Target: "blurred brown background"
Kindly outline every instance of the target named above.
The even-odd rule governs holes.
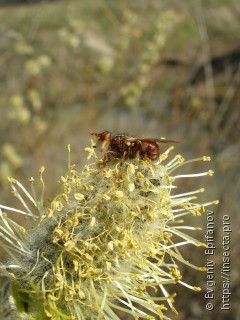
[[[46,197],[52,197],[58,190],[58,181],[67,169],[67,145],[71,144],[71,160],[80,168],[87,161],[84,149],[89,143],[89,130],[99,131],[108,130],[121,133],[125,132],[142,137],[163,137],[180,140],[180,144],[175,147],[175,152],[189,158],[211,155],[211,164],[199,163],[191,167],[188,172],[200,172],[210,168],[216,172],[212,178],[197,179],[182,185],[183,189],[191,190],[203,186],[207,189],[202,197],[203,201],[219,199],[221,204],[211,208],[215,213],[215,232],[214,237],[217,248],[214,256],[216,285],[215,289],[214,310],[210,312],[205,310],[206,274],[182,267],[185,282],[202,287],[202,293],[195,293],[179,285],[171,290],[177,291],[176,306],[179,312],[178,316],[168,315],[174,319],[240,319],[239,297],[240,289],[239,272],[240,238],[238,230],[239,218],[239,164],[240,146],[239,141],[240,125],[239,88],[240,74],[239,70],[240,54],[240,8],[238,0],[167,1],[149,0],[118,1],[102,0],[83,1],[70,0],[66,1],[42,1],[30,4],[26,1],[21,1],[16,5],[6,6],[11,3],[3,0],[0,7],[0,83],[0,203],[14,205],[7,182],[7,176],[13,176],[26,184],[31,175],[36,178],[40,167],[45,166]],[[222,264],[222,217],[225,213],[230,215],[233,232],[231,236],[231,311],[221,311],[222,282],[220,275]],[[183,253],[200,266],[207,262],[202,250],[188,249]],[[197,236],[203,241],[206,227],[206,215],[193,220],[193,224],[204,228]]]

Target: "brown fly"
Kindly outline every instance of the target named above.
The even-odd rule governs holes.
[[[110,161],[111,156],[113,158],[121,159],[121,166],[126,159],[134,159],[139,155],[141,159],[145,159],[150,162],[154,160],[159,156],[160,152],[159,143],[167,143],[171,142],[176,143],[179,141],[172,140],[168,140],[164,138],[138,138],[134,137],[124,134],[116,134],[106,131],[98,133],[91,131],[90,134],[96,136],[99,144],[101,142],[102,151],[104,151],[103,163],[105,166],[108,161]]]

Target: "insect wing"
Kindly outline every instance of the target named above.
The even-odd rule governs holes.
[[[147,142],[151,143],[151,142],[168,143],[170,142],[179,143],[179,141],[166,139],[164,138],[142,138],[130,137],[126,139],[126,141],[131,142],[141,141],[142,142]]]

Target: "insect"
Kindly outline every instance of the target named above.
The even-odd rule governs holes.
[[[141,159],[145,159],[151,163],[158,157],[160,153],[160,149],[158,143],[165,143],[172,142],[177,143],[178,141],[173,140],[169,140],[162,138],[159,139],[155,138],[138,138],[134,137],[124,134],[115,134],[108,131],[105,131],[98,133],[91,131],[90,134],[97,136],[98,143],[102,143],[101,148],[104,152],[103,163],[105,166],[112,156],[112,158],[117,158],[121,159],[120,166],[127,159],[134,159],[139,155]]]

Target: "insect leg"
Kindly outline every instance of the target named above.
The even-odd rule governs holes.
[[[107,151],[104,153],[103,162],[104,168],[106,165],[106,163],[110,161],[110,157],[119,158],[118,154],[116,153],[118,152],[113,151],[109,151],[111,150]]]
[[[128,157],[128,151],[124,151],[120,161],[120,166],[121,168],[124,162]]]
[[[129,156],[128,151],[124,151],[119,164],[119,171],[117,176],[118,180],[121,176],[122,168],[124,162],[128,157]]]

